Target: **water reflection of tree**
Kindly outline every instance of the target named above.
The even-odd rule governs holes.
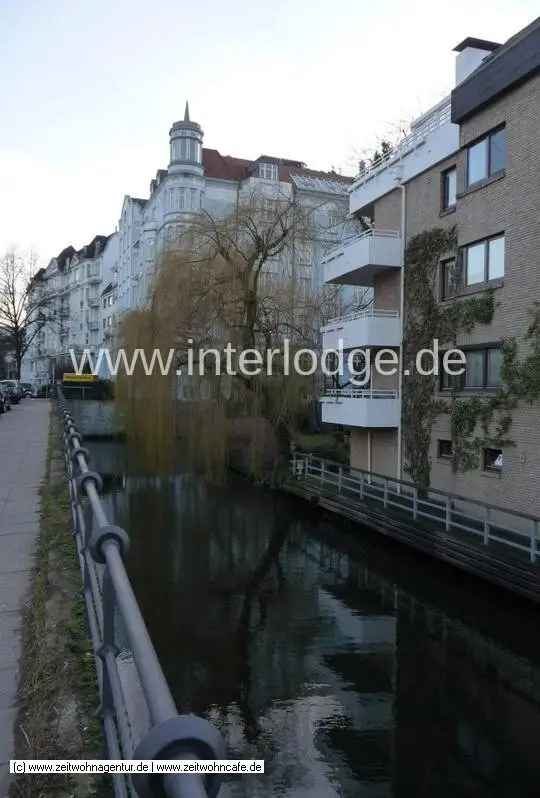
[[[262,707],[276,696],[265,693],[266,679],[279,679],[278,692],[290,694],[291,681],[302,683],[304,676],[299,665],[317,628],[307,629],[295,637],[291,653],[276,642],[276,631],[287,634],[287,624],[292,616],[289,608],[298,591],[280,560],[291,532],[291,516],[283,508],[283,500],[268,492],[247,490],[244,482],[208,487],[203,481],[182,476],[172,480],[137,480],[127,486],[122,514],[133,538],[129,566],[144,613],[173,688],[178,705],[185,711],[206,712],[211,706],[225,724],[231,708],[235,707],[246,743],[254,746],[260,732],[258,721]],[[277,674],[261,676],[262,659],[276,646],[286,661]],[[279,604],[287,605],[288,612],[279,614]],[[265,739],[265,755],[269,755],[269,740]],[[275,627],[272,633],[269,629],[270,618]]]

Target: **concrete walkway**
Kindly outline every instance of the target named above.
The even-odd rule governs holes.
[[[29,586],[34,552],[39,526],[39,487],[45,473],[50,407],[49,401],[38,399],[24,399],[9,412],[0,416],[0,798],[6,797],[9,778],[9,759],[13,757],[14,723],[17,713],[16,698],[21,648],[21,618],[22,604]]]

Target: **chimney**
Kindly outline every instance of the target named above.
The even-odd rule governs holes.
[[[467,37],[453,49],[457,53],[455,65],[455,85],[457,86],[467,78],[473,71],[477,69],[485,58],[502,45],[498,43],[471,37]]]

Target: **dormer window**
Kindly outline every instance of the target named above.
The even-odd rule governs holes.
[[[259,177],[265,180],[278,181],[278,169],[277,164],[261,162],[259,165]]]

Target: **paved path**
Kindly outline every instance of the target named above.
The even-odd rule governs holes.
[[[24,399],[9,412],[0,416],[0,798],[7,794],[8,763],[13,754],[13,728],[17,712],[16,699],[18,676],[18,664],[21,651],[21,606],[28,589],[39,522],[39,488],[45,472],[50,405],[47,400]]]

